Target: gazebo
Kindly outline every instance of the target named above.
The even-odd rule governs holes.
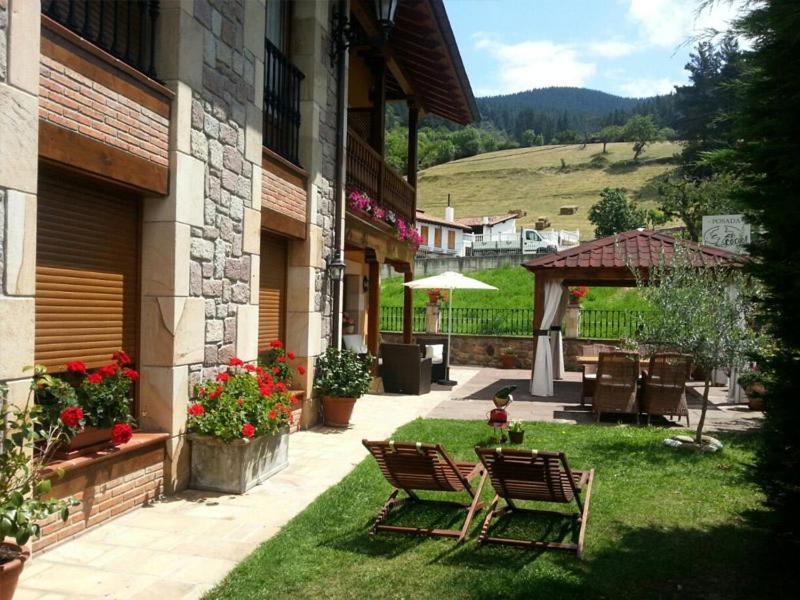
[[[553,378],[563,378],[563,350],[560,324],[568,301],[568,286],[595,285],[611,287],[632,287],[636,285],[635,269],[644,277],[648,276],[650,268],[665,262],[669,265],[678,244],[689,252],[692,260],[698,267],[711,266],[731,266],[742,264],[740,256],[724,250],[676,238],[670,235],[648,230],[634,230],[584,243],[564,251],[548,254],[525,262],[521,265],[535,274],[534,301],[534,357],[531,384],[531,394],[537,396],[553,396]]]

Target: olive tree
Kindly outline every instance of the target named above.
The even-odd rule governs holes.
[[[692,355],[695,366],[705,375],[701,414],[696,433],[696,442],[700,445],[707,409],[713,370],[743,366],[756,344],[756,334],[747,324],[752,322],[754,306],[752,299],[754,284],[735,267],[714,265],[704,266],[696,248],[678,245],[671,260],[662,259],[659,264],[651,268],[647,277],[636,271],[638,288],[647,305],[648,315],[637,334],[637,341],[659,350],[673,350]]]

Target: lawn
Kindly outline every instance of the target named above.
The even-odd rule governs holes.
[[[470,277],[486,282],[498,288],[498,292],[489,291],[457,290],[453,297],[453,306],[469,308],[532,308],[534,280],[533,274],[519,266],[465,273]],[[582,303],[583,309],[604,310],[644,310],[643,302],[636,289],[624,288],[592,287],[588,296]],[[381,290],[381,306],[403,306],[403,279],[401,275],[383,280]],[[414,290],[414,306],[423,306],[428,302],[425,290]]]
[[[602,154],[602,144],[533,147],[487,153],[439,165],[420,172],[418,178],[418,207],[436,216],[443,216],[449,193],[458,217],[483,216],[518,209],[528,212],[517,224],[530,228],[539,215],[548,217],[554,228],[580,229],[582,239],[593,239],[593,227],[588,221],[588,210],[599,198],[600,191],[606,187],[622,187],[634,194],[650,180],[675,166],[672,159],[682,149],[679,143],[664,142],[649,145],[639,161],[632,162],[631,143],[613,143],[608,145],[608,154]],[[576,205],[580,208],[575,215],[559,215],[561,205]],[[652,199],[644,204],[651,207]]]
[[[781,566],[778,552],[770,550],[774,541],[765,527],[771,514],[761,506],[762,495],[750,478],[757,438],[751,434],[735,433],[719,434],[727,448],[713,455],[670,449],[662,445],[666,430],[655,428],[586,426],[528,423],[525,445],[542,449],[564,449],[574,468],[596,468],[584,560],[562,553],[543,553],[497,547],[478,547],[475,541],[484,514],[481,510],[464,545],[456,547],[451,540],[384,534],[373,538],[368,535],[370,525],[391,489],[371,458],[360,463],[351,474],[320,497],[230,573],[207,598],[485,598],[720,598],[788,597],[793,589],[794,567]],[[486,426],[481,422],[416,420],[396,431],[394,440],[441,441],[457,459],[474,460],[473,446],[488,443]],[[403,524],[450,526],[462,515],[430,509],[402,514]],[[497,524],[519,532],[541,524],[527,520]],[[488,484],[484,494],[488,501],[493,491]]]

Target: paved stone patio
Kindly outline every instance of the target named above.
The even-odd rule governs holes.
[[[461,383],[452,390],[437,386],[425,396],[369,395],[358,401],[349,430],[322,427],[290,436],[290,466],[242,496],[189,490],[135,511],[34,556],[25,568],[15,600],[57,600],[69,598],[156,598],[160,600],[201,597],[232,568],[328,488],[342,479],[367,455],[361,443],[362,438],[383,439],[403,424],[418,417],[485,420],[494,391],[507,384],[518,385],[509,413],[512,419],[588,423],[595,421],[589,409],[579,407],[580,374],[568,372],[566,380],[556,383],[554,398],[533,398],[528,392],[529,371],[454,367],[451,374]],[[726,405],[726,388],[714,388],[707,418],[707,431],[757,428],[763,415],[742,405]],[[688,398],[693,426],[699,417],[699,396],[694,385]],[[603,423],[617,424],[618,418],[607,417]],[[665,418],[653,424],[670,424]]]

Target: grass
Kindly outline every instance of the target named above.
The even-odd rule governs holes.
[[[726,599],[791,596],[797,577],[788,557],[782,560],[766,525],[772,515],[762,506],[762,494],[750,479],[757,437],[744,433],[719,434],[727,448],[717,455],[670,449],[661,444],[667,432],[659,428],[579,426],[544,423],[526,424],[526,447],[565,450],[574,468],[596,468],[584,560],[556,552],[542,553],[495,547],[478,547],[475,540],[485,512],[479,512],[466,543],[458,548],[449,540],[386,534],[371,538],[367,531],[391,489],[371,458],[364,461],[234,569],[207,598],[545,598],[703,598]],[[417,420],[398,429],[393,439],[442,442],[458,460],[475,460],[473,445],[488,443],[486,425],[476,421]],[[403,524],[450,527],[463,515],[448,509],[409,510],[401,516]],[[507,524],[514,534],[541,528],[541,521]],[[555,528],[547,539],[569,538],[574,532],[554,536]],[[484,495],[488,501],[493,491],[488,484]]]
[[[516,266],[468,273],[465,275],[496,286],[500,291],[457,290],[453,297],[453,306],[469,308],[532,308],[533,300],[534,275],[522,267]],[[643,310],[644,304],[636,289],[624,288],[592,287],[588,296],[582,303],[583,308],[597,310]],[[382,281],[381,306],[403,306],[403,277],[392,277]],[[414,306],[424,306],[427,302],[427,296],[424,290],[414,290]]]
[[[436,166],[420,172],[418,178],[418,207],[434,215],[443,216],[449,193],[454,203],[457,217],[482,216],[518,209],[526,211],[527,216],[518,221],[518,225],[531,227],[538,216],[548,216],[554,228],[580,229],[582,239],[593,239],[593,227],[587,220],[589,207],[599,200],[599,192],[606,187],[622,187],[632,192],[638,191],[652,178],[673,167],[672,158],[682,149],[678,143],[664,142],[649,146],[638,162],[632,162],[631,143],[613,143],[608,145],[608,154],[602,154],[602,144],[548,146],[501,151],[479,155]],[[574,215],[559,215],[560,206],[579,205],[578,213]],[[567,166],[562,168],[562,158]]]

